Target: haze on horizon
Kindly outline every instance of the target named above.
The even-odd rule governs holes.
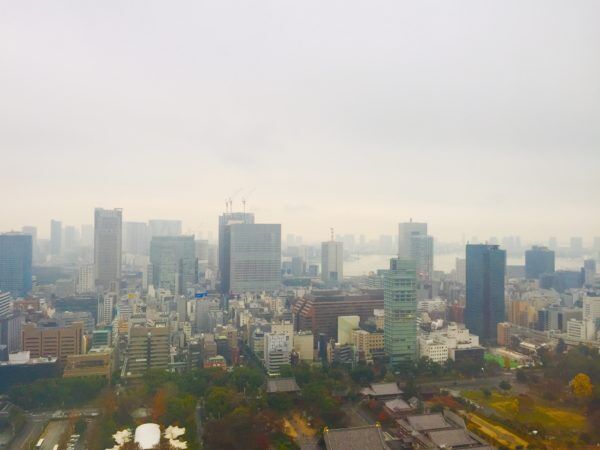
[[[430,223],[430,233],[441,240],[512,235],[543,241],[550,237],[584,236],[586,241],[600,234],[600,57],[600,1],[406,1],[260,2],[57,1],[44,3],[0,1],[0,154],[2,162],[0,232],[35,224],[46,237],[51,217],[73,225],[93,222],[93,207],[123,208],[126,222],[169,217],[183,220],[185,230],[216,231],[217,215],[223,211],[225,199],[237,191],[237,210],[243,195],[260,222],[283,223],[283,231],[316,240],[328,238],[330,226],[340,234],[396,234],[397,223],[412,218]]]

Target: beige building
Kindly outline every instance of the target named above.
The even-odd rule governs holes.
[[[520,301],[512,301],[509,303],[508,314],[508,318],[511,323],[524,327],[529,327],[533,325],[537,320],[537,310],[532,304],[527,301]]]
[[[77,322],[67,327],[57,327],[37,326],[33,324],[24,324],[22,331],[22,335],[21,346],[23,351],[30,351],[31,358],[50,357],[57,357],[62,364],[66,363],[68,355],[79,355],[83,353],[83,323]]]
[[[511,340],[511,324],[507,322],[502,322],[497,324],[497,341],[498,345],[507,347],[510,346]]]
[[[153,327],[140,325],[131,326],[129,333],[129,341],[127,355],[127,374],[131,376],[140,375],[146,371],[152,369],[166,369],[168,366],[170,353],[169,338],[169,329],[165,326],[157,326]]]
[[[299,332],[294,334],[293,341],[293,348],[296,353],[298,353],[298,356],[301,361],[313,361],[314,357],[314,338],[311,331],[306,331],[304,332]]]
[[[87,354],[77,355],[71,355],[67,356],[66,364],[63,373],[63,377],[72,377],[99,376],[104,377],[110,380],[112,367],[112,353],[110,348],[105,348],[101,349],[94,349]]]
[[[351,330],[351,341],[359,355],[359,359],[363,359],[369,362],[373,362],[373,354],[383,351],[384,347],[384,333],[380,332],[376,332],[374,333],[359,329]]]

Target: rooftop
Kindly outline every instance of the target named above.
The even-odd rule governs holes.
[[[268,379],[267,382],[266,389],[267,393],[277,393],[292,392],[296,392],[300,391],[300,389],[295,379],[296,378],[276,378],[272,379]]]
[[[437,413],[435,414],[427,414],[411,416],[407,417],[406,420],[413,429],[419,431],[423,431],[444,429],[451,428],[441,413]]]
[[[374,426],[368,426],[352,428],[338,429],[331,430],[325,429],[323,436],[327,450],[387,450],[388,446],[385,443],[384,437],[380,426],[376,425]]]
[[[469,436],[467,432],[463,429],[452,429],[450,430],[445,430],[433,431],[428,433],[429,438],[439,447],[451,448],[470,445],[479,443],[476,440]]]
[[[396,383],[392,382],[393,383],[384,383],[372,384],[368,387],[361,390],[362,394],[376,397],[379,396],[390,396],[399,395],[403,393],[398,387]]]
[[[408,403],[403,400],[399,398],[395,398],[397,399],[390,400],[385,402],[385,407],[386,407],[392,411],[402,411],[412,409],[412,408]]]

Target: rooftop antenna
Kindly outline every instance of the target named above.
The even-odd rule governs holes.
[[[330,228],[331,237],[331,241],[334,241],[334,228],[332,228],[334,227]]]
[[[228,210],[228,199],[225,200],[226,208],[225,213],[226,213],[230,212]]]
[[[246,199],[244,198],[242,198],[243,210],[243,217],[244,223],[246,220]]]

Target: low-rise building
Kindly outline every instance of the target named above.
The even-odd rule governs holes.
[[[110,380],[112,371],[112,352],[109,347],[92,349],[89,353],[78,355],[68,355],[67,357],[63,375],[64,378],[73,377],[96,376],[104,377]]]

